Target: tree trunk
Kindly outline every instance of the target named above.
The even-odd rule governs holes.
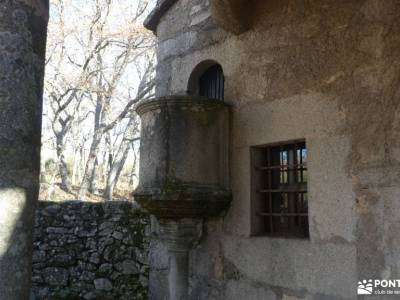
[[[78,171],[77,182],[81,182],[83,179],[83,174],[82,176],[84,165],[85,167],[86,155],[84,148],[84,145],[82,145],[80,149],[80,160],[78,166]]]
[[[89,153],[88,158],[82,180],[79,192],[79,199],[81,200],[85,199],[87,193],[90,187],[90,183],[91,181],[92,175],[96,166],[97,153],[98,147],[101,141],[102,134],[98,133],[94,134],[92,143],[90,149]]]
[[[134,160],[131,171],[130,175],[130,179],[129,184],[132,188],[134,184],[134,178],[137,177],[136,174],[137,155],[136,155],[134,147],[132,145],[132,149],[134,153]]]
[[[105,164],[104,172],[103,177],[104,178],[103,182],[107,183],[107,178],[112,166],[113,158],[113,151],[111,141],[111,135],[109,131],[108,131],[105,137],[106,148],[104,160]]]
[[[69,177],[67,164],[65,160],[64,151],[64,134],[59,132],[56,136],[56,149],[58,160],[58,166],[59,172],[61,179],[61,189],[69,193],[72,191],[70,178]]]
[[[97,178],[98,162],[97,155],[95,161],[94,166],[91,173],[90,178],[89,186],[88,191],[93,194],[97,193]]]
[[[107,177],[107,181],[104,193],[104,198],[109,201],[113,200],[113,195],[114,189],[117,183],[122,170],[128,156],[129,150],[129,141],[123,140],[120,148],[116,156],[111,165],[110,170]]]
[[[78,172],[79,165],[79,161],[80,159],[78,155],[79,151],[76,149],[75,148],[74,153],[73,167],[72,176],[72,184],[75,185],[76,185]]]

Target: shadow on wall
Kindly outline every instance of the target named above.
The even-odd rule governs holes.
[[[5,299],[9,300],[18,299],[28,299],[30,291],[31,267],[32,245],[32,229],[34,222],[34,216],[35,202],[37,198],[37,192],[32,189],[25,189],[17,187],[9,188],[4,187],[0,189],[0,299]]]
[[[32,299],[147,299],[148,273],[148,242],[147,231],[149,220],[148,215],[142,211],[133,202],[106,202],[98,203],[78,201],[58,202],[49,202],[39,201],[36,212],[34,234],[32,270]]]

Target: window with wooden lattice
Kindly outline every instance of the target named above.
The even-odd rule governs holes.
[[[252,195],[252,231],[254,235],[264,235],[282,237],[309,238],[308,206],[307,187],[307,150],[305,140],[290,142],[264,146],[256,146],[251,148],[251,162],[252,168],[251,173]]]

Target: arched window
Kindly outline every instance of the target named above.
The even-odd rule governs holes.
[[[188,89],[189,94],[208,97],[208,98],[213,99],[224,100],[224,76],[222,67],[214,61],[208,60],[203,62],[196,66],[191,75],[189,80]]]
[[[224,78],[223,71],[221,66],[217,64],[217,65],[212,66],[206,70],[200,78],[199,83],[199,95],[208,97],[213,99],[224,100]]]

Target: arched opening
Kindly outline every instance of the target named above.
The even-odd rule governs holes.
[[[188,88],[188,93],[192,95],[203,96],[207,97],[211,99],[224,100],[224,74],[221,65],[216,62],[211,60],[207,60],[202,62],[195,67],[189,79]]]

